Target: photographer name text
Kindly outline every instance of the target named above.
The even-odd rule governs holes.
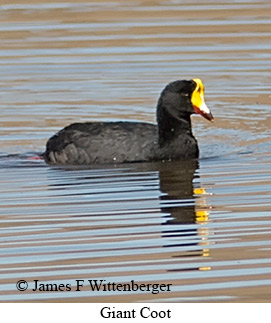
[[[118,292],[149,292],[153,294],[158,294],[161,292],[170,292],[171,284],[149,283],[138,283],[132,280],[128,283],[124,283],[108,282],[104,279],[97,280],[93,279],[85,280],[87,279],[75,279],[74,284],[68,283],[67,284],[61,283],[45,283],[38,280],[33,280],[32,282],[28,282],[24,280],[21,280],[16,283],[16,288],[20,291],[31,290],[34,292],[52,292],[77,291],[79,292],[83,289],[89,289],[90,291],[105,292],[109,292],[113,291]],[[31,285],[31,288],[28,286]]]

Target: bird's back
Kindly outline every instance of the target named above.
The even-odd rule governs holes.
[[[47,162],[51,164],[92,164],[113,163],[134,162],[147,161],[155,158],[156,152],[158,145],[157,141],[158,135],[157,130],[157,126],[153,124],[137,122],[91,122],[87,123],[75,123],[66,127],[48,140],[44,157]]]

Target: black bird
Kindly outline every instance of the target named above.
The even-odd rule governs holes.
[[[192,80],[179,80],[168,84],[162,92],[158,101],[157,108],[157,124],[138,122],[97,122],[75,123],[64,128],[48,140],[43,157],[48,164],[54,164],[81,165],[136,162],[165,161],[178,160],[190,158],[197,158],[199,154],[197,142],[192,133],[190,116],[194,113],[200,114],[208,120],[213,121],[213,116],[204,101],[204,87],[201,79],[194,79]]]

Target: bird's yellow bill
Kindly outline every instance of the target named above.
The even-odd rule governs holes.
[[[199,79],[194,79],[192,80],[196,83],[196,87],[191,96],[191,100],[195,113],[198,114],[202,115],[205,118],[210,121],[213,121],[213,116],[211,112],[205,103],[204,96],[204,87],[202,81]]]

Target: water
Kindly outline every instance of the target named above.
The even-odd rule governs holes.
[[[1,6],[0,31],[2,40],[0,47],[1,126],[0,131],[0,301],[62,301],[101,302],[105,301],[194,302],[270,302],[271,266],[271,210],[270,187],[271,167],[270,122],[271,4],[267,1],[196,1],[140,2],[132,1],[66,2],[50,3],[40,0],[39,4],[10,1]],[[43,161],[30,158],[43,151],[47,138],[64,126],[75,121],[104,120],[155,121],[155,105],[160,92],[170,80],[202,78],[206,89],[206,102],[216,118],[212,125],[198,116],[193,117],[193,130],[198,139],[201,155],[198,162],[158,163],[79,168],[48,167]],[[91,291],[87,283],[88,279],[103,279],[107,282],[124,283],[134,282],[149,284],[172,284],[170,291],[154,294],[150,292]],[[44,284],[70,284],[72,290],[46,291],[33,291],[35,279]],[[28,282],[28,291],[17,292],[16,282],[23,279]],[[82,289],[76,292],[76,280],[85,280]]]

